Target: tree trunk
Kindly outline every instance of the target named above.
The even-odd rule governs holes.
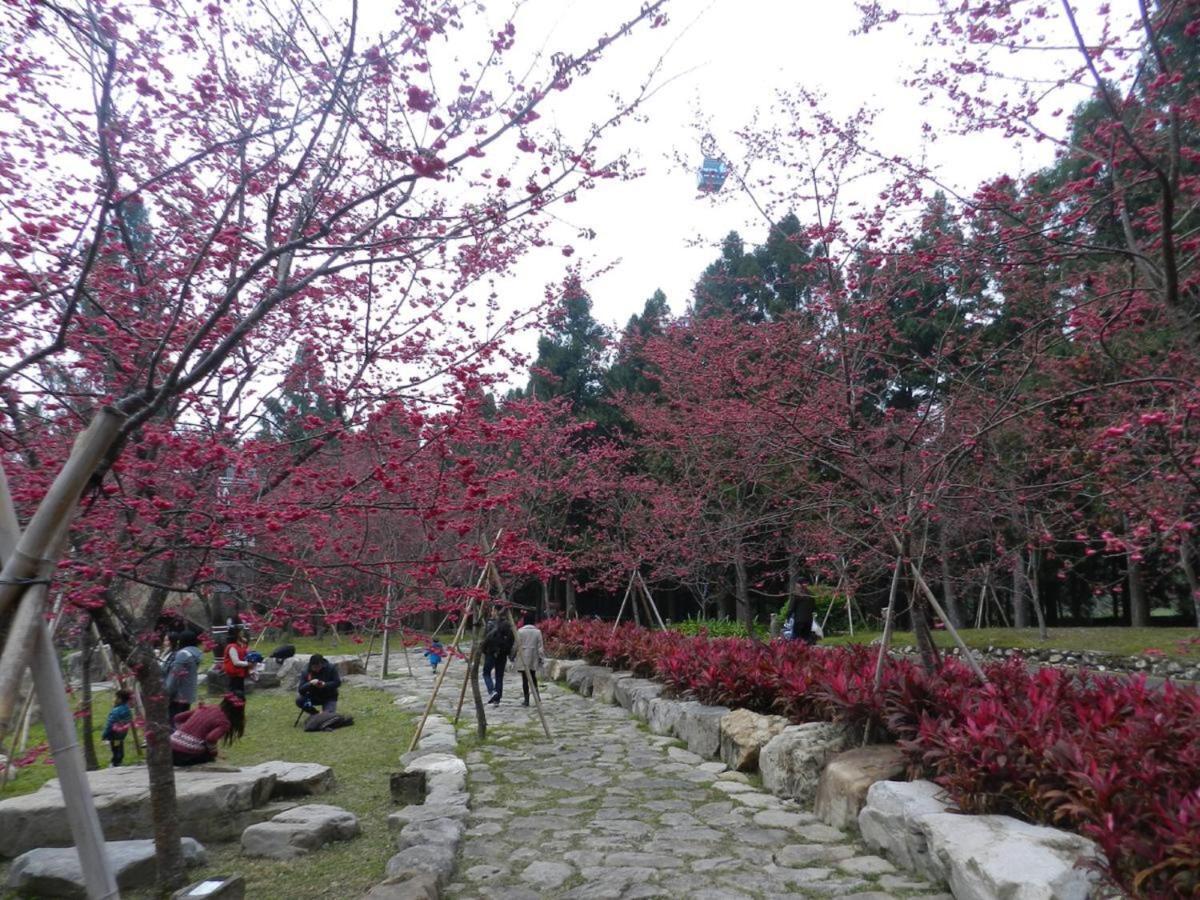
[[[93,718],[93,707],[92,686],[90,672],[94,651],[94,643],[89,619],[81,629],[80,640],[80,656],[82,668],[80,705],[82,737],[85,765],[88,771],[98,770],[100,766],[96,751]]]
[[[1014,557],[1012,565],[1011,600],[1013,615],[1013,627],[1020,629],[1026,628],[1028,624],[1028,611],[1025,597],[1027,580],[1024,569],[1025,563],[1023,551],[1018,550]]]
[[[932,673],[940,669],[940,654],[933,640],[930,625],[929,606],[928,601],[918,588],[914,578],[911,584],[911,614],[914,637],[923,666],[927,672]]]
[[[1191,595],[1196,626],[1200,629],[1200,583],[1197,579],[1197,574],[1192,561],[1192,555],[1190,539],[1185,533],[1180,544],[1180,563],[1185,574]]]
[[[148,771],[152,820],[157,864],[156,889],[164,895],[184,884],[184,870],[175,786],[173,760],[169,742],[170,726],[164,683],[159,663],[149,642],[131,640],[113,610],[115,602],[111,600],[92,614],[103,639],[108,643],[116,658],[123,658],[135,674],[142,693],[145,709],[146,762]],[[147,619],[155,620],[165,598],[165,592],[155,591],[144,610]]]
[[[963,620],[950,571],[950,548],[944,521],[938,524],[939,546],[943,592],[943,607],[952,625],[960,630],[963,626]]]
[[[544,616],[548,611],[550,602],[549,598],[550,584],[545,578],[540,581],[541,592],[540,590],[540,604],[539,617]]]
[[[477,735],[480,742],[486,740],[487,725],[485,708],[481,695],[479,684],[479,671],[482,654],[483,620],[483,609],[481,604],[473,622],[472,639],[472,648],[468,674],[477,720]]]
[[[565,616],[568,620],[578,618],[578,614],[576,606],[576,588],[572,579],[568,578],[566,582]]]
[[[1150,612],[1148,598],[1144,588],[1140,564],[1133,559],[1127,550],[1126,554],[1130,617],[1130,623],[1132,627],[1147,627],[1150,623]]]
[[[749,595],[748,578],[743,549],[740,544],[736,551],[734,560],[736,583],[736,607],[737,621],[746,627],[748,633],[752,624],[752,620]]]
[[[1041,551],[1036,549],[1030,552],[1028,582],[1030,590],[1030,596],[1038,624],[1039,638],[1042,642],[1048,639],[1045,617],[1041,602],[1040,583]]]

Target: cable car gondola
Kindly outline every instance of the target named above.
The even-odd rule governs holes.
[[[717,149],[715,140],[711,134],[706,134],[701,141],[701,151],[705,157],[698,173],[698,190],[703,193],[710,194],[720,191],[729,173],[729,166],[721,157]]]

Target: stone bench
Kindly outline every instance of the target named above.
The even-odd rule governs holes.
[[[4,885],[4,891],[27,897],[83,898],[87,896],[87,885],[78,854],[74,847],[33,849],[22,854],[13,862]],[[156,879],[156,852],[153,840],[109,841],[104,846],[118,886],[123,891],[153,887]],[[190,838],[183,838],[181,844],[184,866],[191,867],[207,864],[207,855],[202,845]]]

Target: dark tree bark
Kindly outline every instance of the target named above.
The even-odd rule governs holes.
[[[81,697],[80,709],[81,713],[80,722],[86,770],[93,771],[100,769],[95,743],[93,716],[93,704],[92,687],[90,671],[95,648],[95,644],[90,626],[90,619],[82,625],[80,637],[80,656],[82,668]]]
[[[943,593],[943,603],[944,609],[953,627],[961,629],[963,626],[963,619],[951,575],[950,556],[950,548],[947,532],[943,521],[938,527],[939,545]]]
[[[1028,622],[1028,610],[1026,602],[1026,577],[1024,569],[1025,563],[1023,551],[1018,551],[1014,557],[1012,568],[1011,593],[1011,601],[1013,616],[1013,628],[1027,628]]]
[[[736,616],[738,622],[750,630],[752,623],[752,618],[749,594],[748,574],[743,549],[739,544],[735,552],[734,564],[735,568],[735,582]]]

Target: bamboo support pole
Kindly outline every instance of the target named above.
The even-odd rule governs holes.
[[[434,687],[408,748],[409,752],[415,749],[445,678],[453,658],[452,654],[447,654],[444,665],[435,682]],[[470,610],[470,600],[456,631],[455,638],[450,646],[455,647],[459,644]]]
[[[629,600],[633,585],[633,577],[631,573],[630,579],[613,627],[612,633],[615,634],[619,625],[627,603]]]
[[[667,630],[656,603],[643,577],[638,570],[637,577],[645,597],[661,630]]]
[[[37,625],[43,622],[46,592],[29,591],[30,581],[50,578],[57,563],[57,549],[69,526],[78,498],[116,437],[126,417],[115,410],[107,407],[96,414],[88,428],[79,435],[68,458],[35,511],[24,532],[14,532],[15,545],[4,557],[3,569],[0,573],[0,620],[14,609],[0,662],[0,730],[0,742],[5,737],[12,715],[20,681],[29,665],[37,640]],[[2,500],[10,506],[7,517],[17,521],[5,481]]]
[[[978,663],[973,653],[963,640],[958,631],[945,613],[933,592],[923,577],[915,563],[910,566],[918,585],[937,614],[942,620],[953,639],[963,654],[966,661],[973,672],[985,684],[988,680]]]
[[[889,592],[889,598],[885,613],[884,629],[881,637],[874,677],[874,688],[877,692],[881,686],[884,662],[891,639],[894,626],[895,607],[898,594],[903,562],[903,557],[898,555],[896,562]]]

